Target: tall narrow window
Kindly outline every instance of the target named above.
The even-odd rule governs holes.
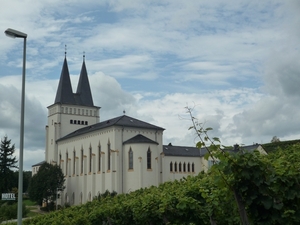
[[[147,169],[151,169],[151,153],[150,148],[148,148],[147,155]]]
[[[98,171],[101,171],[101,146],[99,143],[98,150]]]
[[[192,172],[195,172],[195,166],[193,162],[192,165]]]
[[[76,153],[74,149],[73,154],[73,175],[75,175],[75,169],[76,157]]]
[[[173,170],[173,164],[174,163],[170,162],[170,172],[174,171]]]
[[[61,164],[62,158],[61,154],[59,154],[59,165],[61,168]]]
[[[66,177],[68,174],[68,153],[66,153]]]
[[[179,166],[179,172],[182,172],[182,165],[180,161]]]
[[[110,170],[110,165],[111,167],[110,162],[111,164],[110,157],[111,159],[110,155],[111,157],[111,151],[110,142],[108,142],[108,150],[107,148],[108,155],[107,153],[108,156],[107,161],[108,159],[107,170]]]
[[[174,171],[177,172],[177,162],[175,162],[174,167]]]
[[[129,163],[129,169],[133,169],[133,152],[131,148],[130,149],[128,153]]]
[[[186,172],[186,163],[184,161],[183,166],[183,172]]]
[[[92,147],[90,147],[89,150],[89,171],[91,174],[92,170]]]
[[[83,149],[81,149],[81,174],[83,174],[83,170],[84,156]]]

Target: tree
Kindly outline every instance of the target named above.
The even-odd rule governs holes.
[[[29,191],[28,193],[31,200],[36,201],[40,205],[42,205],[43,201],[45,201],[48,208],[48,202],[53,202],[56,198],[57,188],[64,189],[63,185],[65,180],[64,175],[61,169],[58,165],[53,165],[46,162],[44,162],[39,169],[38,173],[34,175],[31,179],[29,186]]]
[[[281,142],[280,141],[280,140],[277,136],[273,136],[273,139],[272,137],[271,143]]]
[[[0,191],[1,193],[9,191],[13,188],[12,183],[13,177],[13,173],[12,168],[17,168],[16,163],[19,161],[17,161],[15,156],[13,156],[13,155],[15,151],[15,144],[11,145],[11,141],[7,136],[3,136],[5,137],[1,139],[0,148]]]

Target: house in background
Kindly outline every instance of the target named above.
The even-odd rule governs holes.
[[[40,166],[46,161],[41,161],[43,162],[40,162],[36,164],[32,165],[32,175],[33,177],[36,173],[37,175],[37,171],[38,173]]]

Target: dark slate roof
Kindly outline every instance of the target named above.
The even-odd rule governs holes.
[[[193,157],[200,157],[204,156],[207,152],[208,151],[204,148],[199,149],[195,147],[180,146],[164,145],[163,146],[163,152],[165,156],[176,156]]]
[[[93,131],[99,130],[108,127],[112,126],[127,127],[139,128],[157,130],[164,130],[164,128],[159,127],[128,116],[127,115],[123,115],[118,117],[88,126],[77,130],[59,139],[58,141],[70,138]]]
[[[45,161],[41,161],[43,162],[40,162],[36,164],[32,165],[32,167],[39,166],[45,163]]]
[[[195,147],[179,146],[173,146],[169,144],[170,145],[163,145],[163,153],[167,156],[175,156],[194,157],[198,157],[203,156],[208,152],[206,148],[201,148],[199,151],[199,149]],[[240,150],[244,151],[245,152],[252,152],[257,149],[260,145],[258,144],[254,144],[256,145],[242,146],[231,147],[224,149],[224,150],[230,153],[236,153]]]
[[[78,84],[77,88],[76,95],[80,97],[81,105],[92,106],[94,106],[92,95],[91,91],[88,77],[86,68],[85,61],[83,61],[82,67]]]
[[[123,142],[123,144],[136,143],[144,143],[157,144],[158,146],[158,143],[140,134],[136,135],[136,136],[132,138],[127,140],[128,141]]]
[[[93,100],[92,96],[89,82],[86,68],[85,63],[85,61],[83,61],[76,93],[75,94],[73,93],[70,78],[67,61],[66,57],[65,57],[63,65],[59,83],[58,87],[54,104],[58,103],[65,104],[77,105],[90,106],[94,106]]]
[[[240,151],[247,152],[253,152],[258,149],[258,146],[259,148],[260,144],[255,144],[253,145],[243,146],[235,145],[232,147],[231,148],[227,148],[226,151],[231,152],[235,152],[235,153]]]
[[[59,83],[56,95],[55,101],[54,103],[74,104],[75,104],[75,101],[72,89],[69,72],[68,68],[67,61],[66,57],[65,57],[62,69]]]

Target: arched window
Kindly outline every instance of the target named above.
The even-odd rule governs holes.
[[[182,165],[180,161],[179,166],[179,172],[182,172]]]
[[[90,145],[89,152],[89,171],[91,174],[92,170],[92,148]]]
[[[68,174],[68,153],[66,153],[66,177]]]
[[[69,200],[67,192],[65,195],[65,203],[69,203]]]
[[[98,151],[98,171],[101,171],[101,146],[99,142]]]
[[[177,162],[175,162],[174,167],[174,171],[177,172]]]
[[[81,174],[83,174],[83,170],[84,158],[84,152],[82,148],[81,151]]]
[[[174,163],[170,162],[170,172],[173,172],[173,164]]]
[[[89,192],[88,197],[88,201],[91,201],[91,192]]]
[[[75,205],[75,193],[73,191],[72,198],[72,204]]]
[[[75,175],[75,169],[76,157],[76,153],[74,148],[73,155],[73,175]]]
[[[188,163],[187,167],[187,171],[190,172],[190,163]]]
[[[192,165],[192,172],[195,172],[195,166],[193,162]]]
[[[186,163],[184,161],[183,166],[183,172],[186,172]]]
[[[62,158],[61,154],[59,154],[59,166],[61,167],[61,164]],[[61,168],[61,169],[62,169],[63,168]]]
[[[111,154],[111,151],[110,142],[108,142],[108,146],[107,150],[108,154],[107,153],[108,159],[107,157],[108,162],[107,166],[107,170],[110,170],[111,162],[110,160],[111,156],[110,158]]]
[[[150,148],[148,148],[147,155],[147,169],[151,169],[151,153]]]
[[[128,160],[129,164],[128,169],[133,169],[133,152],[131,148],[130,149],[128,153],[128,154],[129,162]]]
[[[84,203],[83,202],[83,195],[81,191],[80,196],[80,204]]]

